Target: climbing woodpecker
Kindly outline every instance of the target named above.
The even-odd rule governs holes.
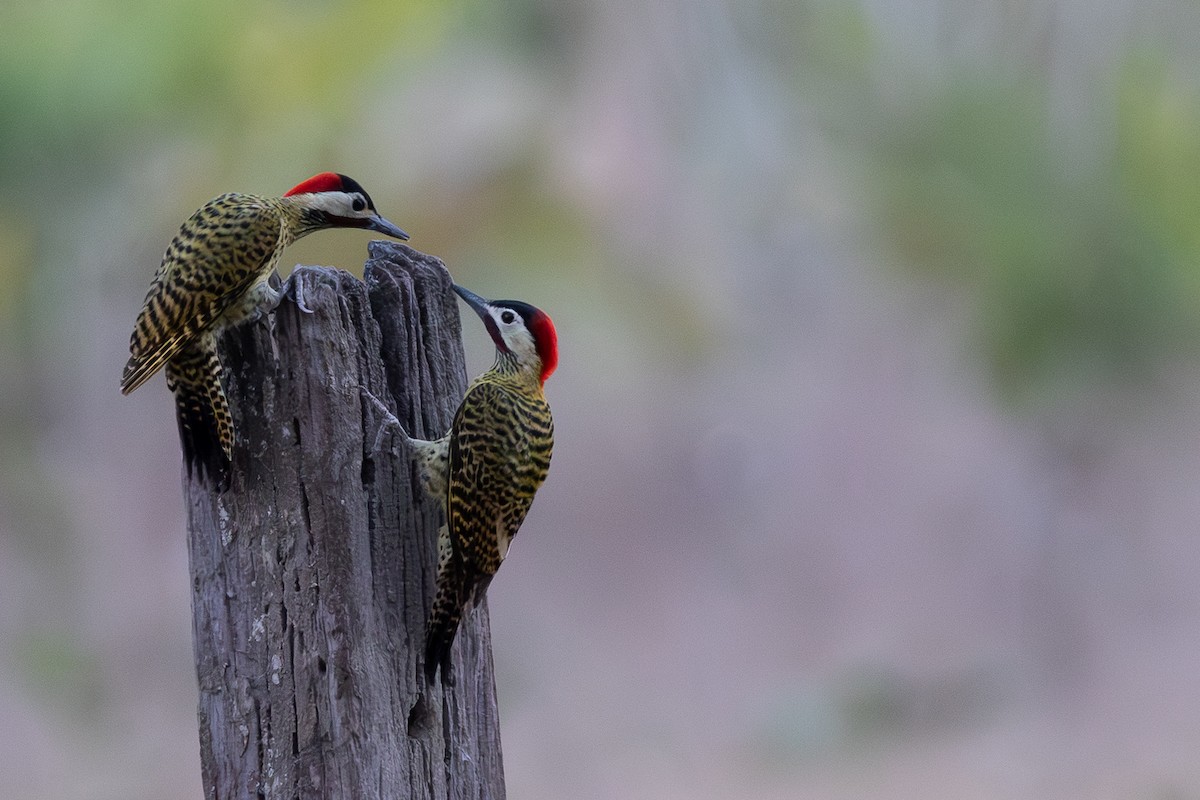
[[[185,221],[169,245],[144,302],[130,339],[130,356],[120,384],[123,395],[132,392],[165,366],[168,388],[175,394],[181,440],[189,474],[196,468],[212,477],[222,476],[231,457],[235,435],[216,344],[222,330],[271,310],[280,296],[268,283],[286,246],[309,233],[326,228],[362,228],[403,240],[410,238],[405,232],[376,213],[373,201],[360,184],[346,176],[326,171],[300,183],[280,198],[228,193],[209,201]],[[297,289],[297,303],[305,308]]]
[[[425,660],[426,677],[432,684],[440,665],[444,682],[453,683],[450,660],[451,647],[462,616],[483,597],[548,472],[553,442],[553,420],[542,387],[557,365],[557,334],[549,315],[522,301],[488,301],[455,284],[454,289],[481,318],[496,346],[496,363],[470,384],[447,434],[434,442],[407,437],[425,490],[444,503],[446,524],[439,533],[436,594],[427,629]]]

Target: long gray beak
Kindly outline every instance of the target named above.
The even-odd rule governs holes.
[[[480,317],[486,321],[491,319],[488,309],[490,304],[488,300],[479,296],[459,285],[453,284],[454,290],[467,304],[471,306]]]
[[[404,241],[410,238],[407,233],[392,223],[378,215],[375,215],[368,220],[364,228]]]

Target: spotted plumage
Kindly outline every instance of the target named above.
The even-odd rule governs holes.
[[[456,285],[455,289],[480,316],[497,346],[496,364],[470,384],[447,434],[436,441],[409,439],[425,489],[444,503],[446,522],[438,537],[437,587],[426,636],[425,671],[430,683],[441,666],[444,681],[453,682],[449,655],[462,616],[483,597],[547,474],[553,448],[553,420],[542,386],[557,365],[557,339],[554,325],[544,312],[519,301],[487,301]]]
[[[135,324],[130,343],[131,356],[124,370],[120,390],[129,394],[166,366],[168,387],[175,393],[182,445],[188,468],[214,477],[224,475],[236,439],[232,417],[223,386],[223,371],[216,344],[223,329],[271,310],[280,295],[269,283],[284,249],[297,239],[319,229],[338,227],[364,228],[407,240],[404,232],[377,214],[369,196],[355,180],[336,173],[320,173],[297,186],[280,198],[231,193],[212,199],[185,221],[168,247]]]

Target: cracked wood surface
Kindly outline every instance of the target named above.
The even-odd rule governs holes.
[[[425,687],[420,665],[427,613],[434,593],[435,539],[442,511],[421,492],[400,437],[385,434],[380,452],[370,453],[382,416],[360,392],[364,388],[388,406],[414,436],[435,437],[448,427],[466,386],[458,307],[442,262],[398,243],[371,242],[364,282],[336,269],[297,267],[310,315],[285,298],[272,316],[229,333],[222,343],[238,436],[230,485],[222,494],[185,477],[199,703],[201,767],[206,799],[247,798],[505,798],[486,603],[465,620],[454,647],[456,687]]]

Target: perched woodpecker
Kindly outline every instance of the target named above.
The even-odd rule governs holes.
[[[406,241],[408,234],[376,213],[372,199],[354,179],[327,171],[302,182],[280,198],[228,193],[209,201],[185,221],[167,249],[136,322],[130,341],[131,356],[125,367],[120,388],[124,395],[132,392],[165,366],[168,387],[175,394],[181,440],[189,473],[196,468],[210,476],[223,475],[231,457],[235,435],[216,344],[223,329],[271,310],[278,301],[279,293],[268,283],[286,246],[309,233],[326,228],[363,228]]]
[[[455,284],[454,289],[482,319],[497,348],[495,365],[470,383],[448,433],[434,442],[407,437],[425,489],[444,504],[446,523],[438,537],[437,589],[426,636],[425,672],[431,684],[440,665],[444,682],[453,683],[449,654],[462,616],[482,598],[548,472],[553,442],[553,420],[542,387],[557,365],[557,333],[547,313],[520,301],[488,301]]]

